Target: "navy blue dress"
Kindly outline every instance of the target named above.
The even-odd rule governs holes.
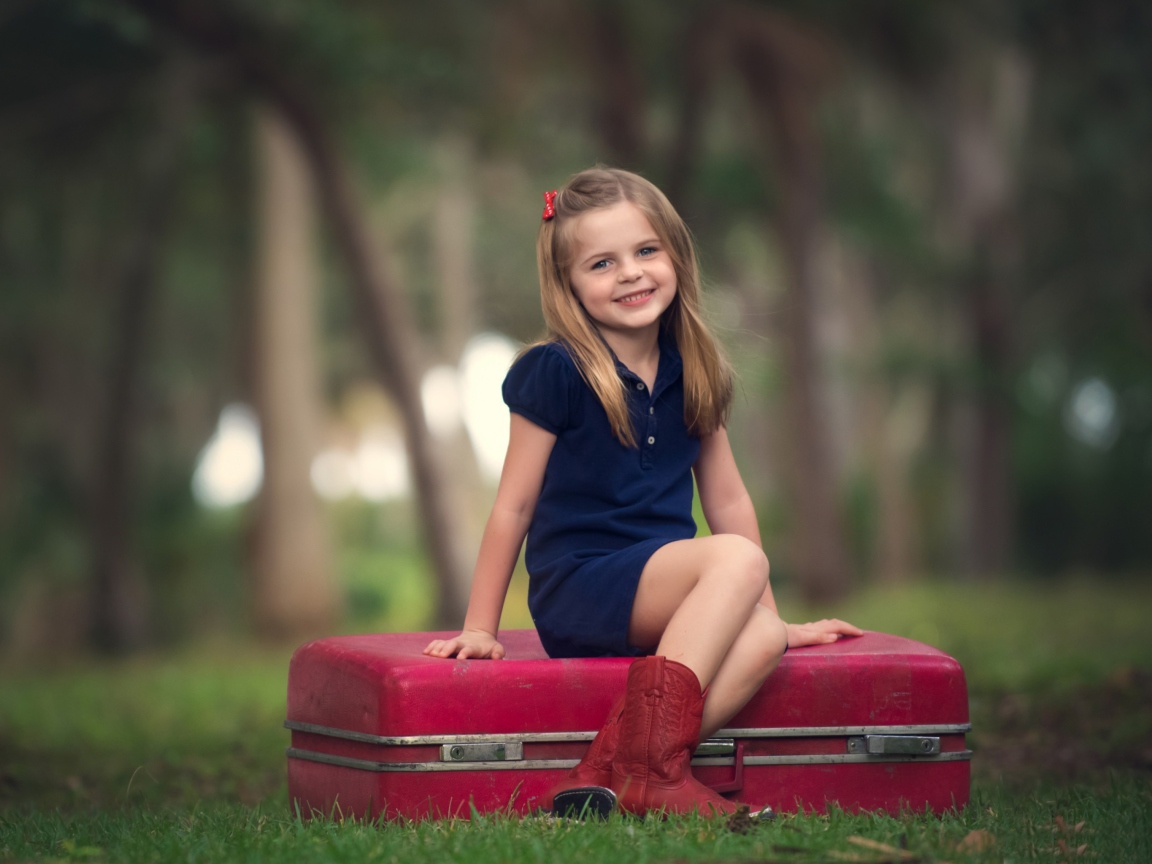
[[[653,392],[618,360],[615,367],[626,385],[639,448],[625,448],[613,434],[605,411],[561,342],[533,347],[514,364],[503,383],[503,397],[510,409],[557,436],[527,537],[526,564],[530,576],[529,607],[544,648],[551,657],[634,656],[645,651],[628,643],[627,633],[639,577],[650,556],[666,543],[695,536],[696,528],[691,511],[693,494],[692,469],[700,450],[700,441],[686,429],[681,359],[672,339],[661,336],[658,369]]]

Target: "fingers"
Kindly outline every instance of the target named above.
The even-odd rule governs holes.
[[[822,619],[819,621],[806,623],[798,626],[805,630],[810,630],[815,633],[825,634],[830,633],[841,635],[860,636],[865,632],[854,625],[839,619]]]
[[[450,656],[462,647],[458,639],[453,639],[449,640],[434,640],[422,651],[426,655],[445,658]]]
[[[831,623],[837,626],[837,632],[843,635],[860,636],[864,635],[864,631],[860,628],[852,624],[834,618]]]
[[[842,635],[861,636],[864,631],[854,625],[839,619],[823,619],[819,624],[825,632],[830,632]]]
[[[853,625],[838,619],[822,619],[819,621],[788,625],[789,639],[789,647],[803,647],[808,645],[825,644],[833,643],[846,636],[863,636],[863,631]]]
[[[505,649],[496,641],[489,651],[480,646],[468,645],[462,648],[457,655],[457,659],[491,659],[496,660],[503,659],[505,655]]]
[[[474,644],[459,638],[445,640],[433,640],[423,650],[423,654],[434,657],[447,658],[454,656],[458,659],[505,659],[505,650],[499,642],[494,642],[490,648],[485,644]]]

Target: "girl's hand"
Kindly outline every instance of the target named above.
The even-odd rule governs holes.
[[[834,642],[844,636],[863,636],[863,631],[855,626],[837,619],[823,619],[819,621],[801,624],[787,624],[788,640],[788,647],[793,648]]]
[[[494,635],[482,630],[465,630],[456,638],[445,640],[434,640],[423,650],[423,654],[436,657],[447,658],[455,656],[459,659],[504,659],[505,651]]]

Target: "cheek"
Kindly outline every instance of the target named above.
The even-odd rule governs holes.
[[[596,278],[585,275],[582,279],[570,282],[572,292],[575,298],[583,304],[596,301],[600,295],[604,293],[604,289]]]
[[[571,297],[578,303],[583,303],[583,289],[573,281],[570,285],[569,289]]]
[[[573,285],[571,291],[571,296],[575,306],[581,309],[586,313],[590,306],[594,307],[596,302],[595,294],[590,294],[587,286],[578,287]]]

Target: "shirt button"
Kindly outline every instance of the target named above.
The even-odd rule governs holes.
[[[654,414],[654,406],[650,406],[649,411],[649,415]]]
[[[655,443],[655,439],[653,436],[649,436],[647,440],[647,441],[649,445],[653,445]]]
[[[639,390],[644,390],[645,386],[642,382],[638,382],[635,387]]]

